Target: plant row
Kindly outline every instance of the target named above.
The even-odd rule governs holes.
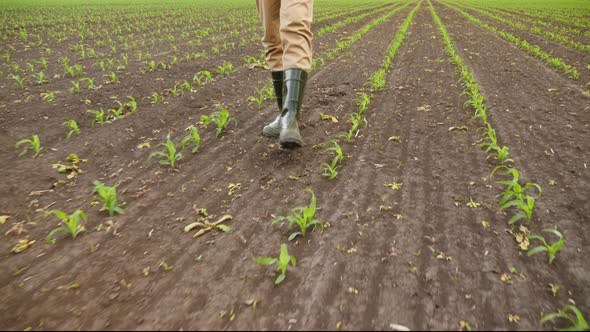
[[[590,45],[589,45],[573,40],[567,36],[549,31],[544,31],[537,27],[532,27],[530,28],[526,25],[520,22],[516,22],[491,13],[488,11],[475,8],[471,6],[468,7],[462,3],[461,7],[470,9],[481,14],[520,30],[530,32],[530,33],[544,37],[556,42],[570,47],[581,51],[590,53]]]
[[[492,172],[492,176],[497,170],[504,170],[503,175],[509,177],[505,180],[497,182],[505,187],[500,196],[499,206],[501,211],[510,208],[515,208],[517,212],[511,217],[509,224],[514,228],[519,221],[524,221],[528,225],[532,219],[532,214],[537,200],[542,195],[541,187],[534,183],[522,183],[519,177],[519,172],[508,157],[508,147],[499,145],[497,140],[496,133],[492,126],[488,121],[487,108],[474,76],[457,53],[454,45],[444,25],[436,13],[432,3],[428,0],[431,13],[442,37],[446,51],[452,61],[457,67],[461,74],[461,80],[464,87],[464,92],[469,98],[466,104],[472,106],[475,110],[474,118],[480,119],[483,125],[484,133],[479,145],[486,150],[484,151],[497,160],[498,164]],[[549,264],[556,258],[556,253],[564,247],[565,243],[563,236],[555,227],[543,230],[554,235],[559,239],[550,245],[543,236],[537,235],[528,236],[529,240],[538,240],[543,244],[528,250],[528,256],[544,252],[548,254]],[[556,313],[547,315],[541,319],[541,324],[556,318],[566,318],[574,324],[574,329],[578,329],[587,325],[578,309],[569,305]],[[575,315],[573,319],[566,311],[572,311]],[[532,193],[531,189],[536,190],[536,194]]]
[[[580,78],[580,74],[577,69],[568,64],[561,58],[552,56],[552,54],[544,51],[537,45],[530,44],[529,42],[514,35],[483,22],[477,18],[456,7],[446,3],[444,4],[458,12],[477,25],[490,31],[511,42],[517,46],[538,58],[543,60],[554,69],[561,70],[572,78],[576,79]]]
[[[365,127],[369,124],[363,114],[368,110],[370,103],[376,92],[383,90],[387,84],[386,76],[387,72],[390,68],[393,61],[407,34],[409,28],[413,20],[415,12],[420,8],[422,2],[419,2],[410,12],[400,27],[388,49],[386,55],[380,68],[368,78],[365,84],[370,87],[371,93],[360,93],[358,98],[354,100],[358,107],[357,111],[347,114],[347,121],[350,126],[349,130],[344,133],[338,133],[330,142],[334,145],[325,151],[333,151],[335,155],[331,161],[322,163],[323,175],[333,180],[337,176],[339,168],[344,159],[344,155],[338,141],[343,138],[346,142],[352,142],[358,135],[363,126]]]

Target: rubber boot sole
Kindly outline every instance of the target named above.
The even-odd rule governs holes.
[[[280,136],[280,144],[281,148],[290,149],[302,147],[304,144],[302,139],[298,131],[293,130],[289,130],[285,131],[285,129]]]
[[[264,136],[272,138],[278,138],[280,135],[280,129],[270,128],[267,127],[269,126],[265,126],[263,129],[262,133],[263,135]]]

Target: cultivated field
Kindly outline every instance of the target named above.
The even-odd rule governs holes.
[[[306,145],[298,150],[279,150],[278,141],[260,136],[262,127],[277,115],[271,82],[260,45],[262,30],[253,0],[179,0],[172,5],[153,0],[53,0],[29,1],[3,0],[0,4],[0,237],[0,330],[252,329],[401,330],[405,329],[590,329],[590,254],[590,5],[587,1],[449,0],[316,0],[314,14],[314,69],[308,81],[300,125]]]

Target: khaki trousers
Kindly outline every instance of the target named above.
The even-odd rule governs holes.
[[[311,31],[311,25],[313,14],[313,0],[256,0],[257,7],[259,15],[264,27],[264,35],[262,39],[262,44],[265,50],[266,60],[272,71],[279,71],[287,69],[296,68],[303,69],[307,71],[311,70],[312,54],[312,41],[313,35]]]

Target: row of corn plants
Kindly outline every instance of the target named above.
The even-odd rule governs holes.
[[[325,150],[335,153],[331,161],[322,163],[321,167],[323,171],[323,175],[329,179],[334,179],[338,174],[338,170],[345,158],[339,143],[342,139],[348,142],[353,142],[362,128],[368,126],[364,113],[369,109],[370,103],[376,92],[383,90],[387,82],[386,77],[387,72],[390,68],[393,61],[406,36],[414,17],[415,12],[420,8],[422,2],[419,2],[410,12],[400,27],[388,49],[386,55],[380,68],[368,78],[365,84],[370,87],[370,93],[360,93],[358,97],[354,100],[358,107],[357,111],[351,113],[346,116],[350,127],[347,132],[336,134],[334,138],[325,144],[331,143],[333,145]]]
[[[562,34],[569,33],[578,36],[583,36],[590,37],[590,32],[583,33],[580,29],[571,27],[570,26],[560,25],[550,22],[520,14],[516,14],[505,9],[493,8],[488,5],[486,6],[476,6],[475,4],[471,4],[472,7],[482,9],[491,12],[495,13],[503,17],[507,17],[513,20],[518,21],[529,23],[535,26],[530,29],[542,27],[549,28],[558,31]]]
[[[487,112],[487,107],[484,101],[484,97],[480,94],[478,85],[475,78],[456,51],[455,47],[444,25],[436,13],[432,3],[428,0],[431,13],[442,37],[446,51],[452,61],[457,67],[461,74],[461,78],[466,94],[470,99],[465,103],[472,106],[475,110],[474,118],[478,118],[482,121],[485,131],[479,145],[484,147],[486,152],[496,157],[499,164],[495,168],[492,174],[501,169],[506,171],[502,174],[512,178],[497,183],[504,185],[504,192],[500,193],[500,211],[514,206],[518,212],[510,219],[509,223],[513,228],[517,222],[523,220],[528,224],[531,220],[536,201],[541,196],[541,187],[534,183],[520,183],[519,172],[515,166],[511,164],[509,158],[500,159],[501,150],[506,150],[506,158],[508,147],[498,147],[495,131],[488,121]],[[538,240],[543,244],[528,250],[528,256],[540,253],[547,253],[550,264],[556,258],[556,253],[564,247],[565,243],[563,236],[555,227],[543,231],[556,235],[558,240],[550,245],[543,236],[537,235],[528,236],[529,240]],[[573,329],[589,328],[580,312],[575,306],[569,305],[555,313],[544,316],[541,320],[541,324],[557,318],[565,318],[574,324]],[[535,189],[538,194],[532,194],[530,189]],[[567,312],[571,311],[576,315],[571,317]]]
[[[508,19],[502,17],[491,13],[487,10],[483,10],[472,6],[461,4],[460,7],[470,9],[476,12],[493,19],[499,22],[506,24],[519,30],[530,32],[530,33],[541,36],[556,42],[570,47],[584,52],[590,53],[590,45],[585,44],[574,40],[566,36],[561,34],[543,30],[537,27],[528,27],[526,24]]]
[[[530,44],[529,42],[514,35],[483,22],[477,18],[454,6],[447,3],[444,4],[458,12],[477,25],[490,31],[511,42],[517,46],[538,58],[543,60],[554,69],[561,70],[572,78],[576,79],[580,78],[580,74],[577,69],[568,64],[561,58],[552,56],[551,53],[545,52],[537,45]]]
[[[393,7],[397,5],[397,3],[393,4],[395,5],[388,6],[384,8],[378,8],[374,10],[355,16],[349,17],[331,25],[323,27],[313,34],[317,37],[319,37],[328,33],[333,32],[340,28],[349,24],[357,22],[361,20],[366,17],[372,16],[372,15],[390,10]]]
[[[322,56],[315,58],[312,63],[312,69],[317,69],[323,67],[325,64],[326,60],[331,60],[338,54],[346,50],[359,40],[365,35],[378,26],[383,23],[396,13],[404,9],[412,3],[411,1],[404,5],[395,9],[388,13],[371,22],[363,27],[357,31],[351,36],[337,40],[337,47],[327,52]]]

